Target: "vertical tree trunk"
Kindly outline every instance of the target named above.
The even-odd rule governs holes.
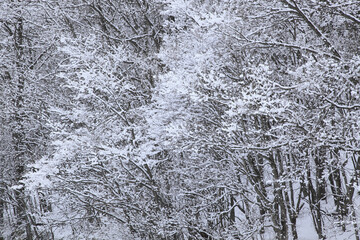
[[[319,198],[318,197],[318,191],[315,190],[312,183],[310,170],[308,170],[307,177],[308,184],[307,186],[308,194],[308,198],[310,210],[315,228],[316,231],[318,235],[318,239],[326,239],[326,238],[323,234],[323,226],[321,210],[321,203]]]
[[[235,222],[235,208],[234,204],[236,203],[236,199],[232,196],[234,195],[230,195],[230,208],[231,206],[230,215],[230,224],[234,224]]]
[[[277,154],[273,152],[272,151],[269,155],[269,162],[272,169],[272,173],[274,180],[273,186],[274,190],[274,194],[273,221],[275,227],[274,229],[279,240],[284,240],[288,239],[287,213],[286,206],[283,196],[283,192],[282,187],[280,183],[280,179],[279,170],[276,162],[280,158],[276,156]]]
[[[359,230],[358,226],[356,213],[355,210],[353,203],[352,202],[351,208],[352,216],[351,220],[352,219],[354,229],[355,237],[356,240],[360,240]]]
[[[17,185],[15,192],[14,192],[16,204],[16,227],[15,238],[21,236],[24,232],[27,240],[32,240],[31,227],[26,215],[27,213],[27,208],[25,198],[24,189],[20,182],[25,172],[26,156],[25,158],[26,148],[25,138],[24,119],[25,115],[24,110],[24,92],[25,82],[23,70],[24,58],[24,49],[23,20],[20,16],[15,23],[14,40],[14,49],[16,53],[16,74],[13,79],[16,89],[13,100],[14,104],[14,108],[13,121],[14,127],[12,135],[14,155],[13,156],[13,161],[15,165],[15,169],[14,184]]]
[[[2,199],[4,195],[4,190],[3,192],[2,187],[0,184],[0,240],[4,240],[4,236],[2,234],[2,229],[4,229],[4,203]]]
[[[322,147],[316,151],[315,155],[316,155],[314,159],[316,171],[316,182],[315,180],[316,186],[316,194],[319,201],[322,200],[324,200],[326,197],[326,184],[325,179],[323,176],[325,168],[325,158],[326,150],[323,148],[325,147]]]

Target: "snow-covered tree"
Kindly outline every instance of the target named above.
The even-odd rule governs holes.
[[[24,2],[5,1],[0,14],[2,43],[0,103],[1,161],[0,204],[0,223],[4,238],[53,239],[298,239],[304,238],[333,239],[345,237],[359,239],[358,219],[359,151],[359,27],[359,1],[237,0],[210,0],[58,1],[48,0]]]

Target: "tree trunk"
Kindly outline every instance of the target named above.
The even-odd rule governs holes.
[[[0,187],[0,230],[4,229],[4,205],[5,205],[2,199],[3,195],[4,197],[4,192],[1,188],[3,187],[1,185]],[[4,240],[4,236],[2,235],[2,231],[0,231],[0,240]]]
[[[16,89],[13,100],[14,104],[14,110],[13,121],[14,127],[12,135],[14,153],[13,157],[13,161],[15,164],[15,169],[14,183],[17,187],[14,193],[16,204],[16,228],[15,237],[20,237],[24,232],[27,240],[32,240],[31,226],[27,218],[27,208],[25,198],[24,189],[20,182],[25,172],[26,159],[25,155],[27,146],[25,142],[26,140],[24,125],[24,99],[23,95],[24,93],[25,81],[22,68],[25,61],[24,56],[23,39],[24,41],[23,28],[23,21],[22,17],[19,17],[15,25],[14,38],[14,46],[16,54],[16,67],[17,73],[13,79]]]
[[[315,190],[312,184],[310,170],[308,170],[307,178],[308,182],[307,189],[308,187],[308,197],[309,205],[315,229],[318,235],[318,239],[326,239],[326,238],[323,234],[323,226],[321,210],[321,203],[319,198],[318,197],[318,191]]]

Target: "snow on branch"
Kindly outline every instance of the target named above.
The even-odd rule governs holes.
[[[292,48],[302,50],[315,54],[320,55],[326,56],[332,58],[336,60],[340,60],[341,59],[340,56],[335,55],[323,52],[321,52],[312,48],[300,46],[293,44],[284,43],[280,42],[276,42],[272,41],[273,42],[257,41],[251,41],[252,44],[258,44],[268,46],[274,46]]]
[[[292,4],[287,0],[281,0],[282,2],[290,8],[295,10],[298,16],[299,15],[306,23],[315,33],[325,44],[326,46],[330,48],[331,52],[339,59],[341,58],[341,55],[339,53],[327,38],[320,30],[311,20],[298,5],[295,1],[291,1],[294,3]]]
[[[348,105],[342,105],[330,100],[331,99],[325,98],[325,100],[333,105],[338,108],[345,109],[353,109],[360,108],[360,104]]]
[[[355,22],[355,23],[360,24],[360,19],[348,13],[347,13],[340,9],[338,8],[351,5],[360,4],[360,1],[347,3],[345,4],[340,4],[332,5],[330,1],[328,0],[325,1],[330,5],[328,7],[334,10],[339,12],[340,15]]]

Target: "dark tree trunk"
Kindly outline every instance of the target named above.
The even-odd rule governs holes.
[[[15,24],[14,39],[14,47],[16,54],[16,67],[17,73],[13,78],[16,91],[13,98],[14,106],[13,123],[14,127],[12,135],[14,155],[13,160],[15,164],[15,169],[14,184],[18,186],[14,193],[16,204],[15,210],[17,219],[16,224],[16,231],[14,234],[15,238],[22,236],[24,232],[27,240],[33,240],[30,223],[27,218],[27,208],[25,198],[24,189],[21,185],[20,181],[25,173],[26,157],[25,155],[27,147],[25,142],[26,140],[24,125],[25,114],[24,97],[25,79],[23,73],[23,65],[25,61],[24,56],[24,45],[23,20],[20,16]]]
[[[2,187],[1,185],[0,188],[0,230],[3,229],[4,229],[4,209],[5,205],[2,199],[4,195],[4,191],[1,189]],[[4,236],[3,236],[1,231],[0,232],[0,240],[4,240]]]
[[[318,235],[318,239],[326,239],[326,238],[323,233],[323,225],[321,209],[321,202],[319,197],[318,199],[318,195],[319,191],[316,191],[313,186],[311,178],[310,170],[308,170],[307,177],[308,183],[307,187],[308,193],[308,197],[309,205],[315,229]]]

